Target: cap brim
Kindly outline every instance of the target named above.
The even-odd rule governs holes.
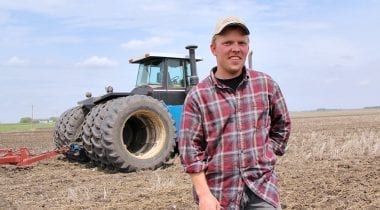
[[[219,35],[223,33],[224,32],[226,28],[233,26],[237,26],[240,27],[245,34],[248,35],[250,34],[249,30],[244,24],[240,23],[230,23],[228,24],[227,24],[223,27],[216,33],[215,34],[215,35]]]

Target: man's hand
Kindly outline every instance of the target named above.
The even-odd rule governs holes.
[[[210,193],[211,194],[206,195],[202,195],[202,197],[199,197],[199,210],[220,210],[221,208],[220,204],[216,198]]]
[[[221,208],[219,201],[213,195],[208,187],[206,177],[204,172],[200,172],[198,173],[191,173],[190,175],[192,179],[192,182],[194,186],[199,199],[199,210],[220,210]]]

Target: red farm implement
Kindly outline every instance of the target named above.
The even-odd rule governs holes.
[[[35,162],[39,161],[56,156],[57,155],[62,154],[68,151],[68,148],[64,148],[57,150],[47,152],[35,155],[31,154],[27,148],[21,147],[18,152],[11,150],[13,149],[0,149],[0,164],[7,164],[19,166],[27,166]]]

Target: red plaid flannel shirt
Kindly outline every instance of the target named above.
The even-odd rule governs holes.
[[[204,171],[210,190],[225,209],[239,209],[240,203],[245,186],[251,189],[255,194],[276,207],[279,205],[279,195],[277,185],[278,181],[274,169],[277,155],[283,155],[290,132],[290,119],[284,99],[279,87],[268,75],[254,70],[244,70],[245,75],[243,80],[235,91],[217,81],[214,75],[215,67],[209,76],[190,91],[185,101],[179,137],[179,150],[182,163],[186,173],[195,173]]]

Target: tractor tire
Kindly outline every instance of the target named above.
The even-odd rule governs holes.
[[[92,135],[93,137],[92,130],[92,129],[94,125],[94,121],[97,116],[98,116],[100,111],[102,107],[102,105],[98,105],[94,107],[93,107],[87,115],[86,115],[83,126],[83,131],[82,135],[83,143],[83,147],[88,157],[95,162],[97,162],[100,160],[99,158],[94,151],[94,147],[91,141]]]
[[[70,109],[61,114],[61,116],[60,116],[55,124],[54,130],[54,134],[53,139],[56,149],[58,149],[62,148],[66,144],[65,140],[61,138],[60,129],[60,128],[64,122],[63,122],[66,117],[67,113],[72,109]]]
[[[77,142],[81,142],[82,125],[84,121],[84,117],[86,113],[84,112],[82,108],[78,106],[70,109],[64,112],[60,117],[56,123],[54,133],[54,140],[55,144],[58,149],[62,148],[63,146],[67,146],[71,143]]]
[[[101,143],[102,139],[102,133],[100,127],[103,121],[104,117],[104,110],[107,104],[111,103],[111,100],[106,103],[100,104],[93,108],[90,113],[86,117],[85,122],[83,128],[83,137],[82,135],[85,150],[89,157],[94,161],[98,163],[106,166],[111,164],[107,161],[107,157]]]
[[[73,144],[79,145],[79,148],[82,147],[83,143],[82,137],[84,118],[87,113],[81,107],[77,106],[66,111],[61,115],[57,122],[55,126],[54,137],[54,142],[57,149],[61,149],[65,146],[70,146]],[[84,151],[80,150],[78,154],[74,154],[74,155],[69,152],[64,154],[70,159],[86,162],[88,158]]]
[[[109,103],[104,110],[104,118],[101,127],[103,137],[101,142],[107,156],[108,161],[117,169],[121,171],[129,172],[148,169],[155,169],[160,167],[174,157],[176,144],[175,139],[175,130],[174,121],[171,115],[165,105],[152,97],[141,95],[134,95],[116,99]]]

